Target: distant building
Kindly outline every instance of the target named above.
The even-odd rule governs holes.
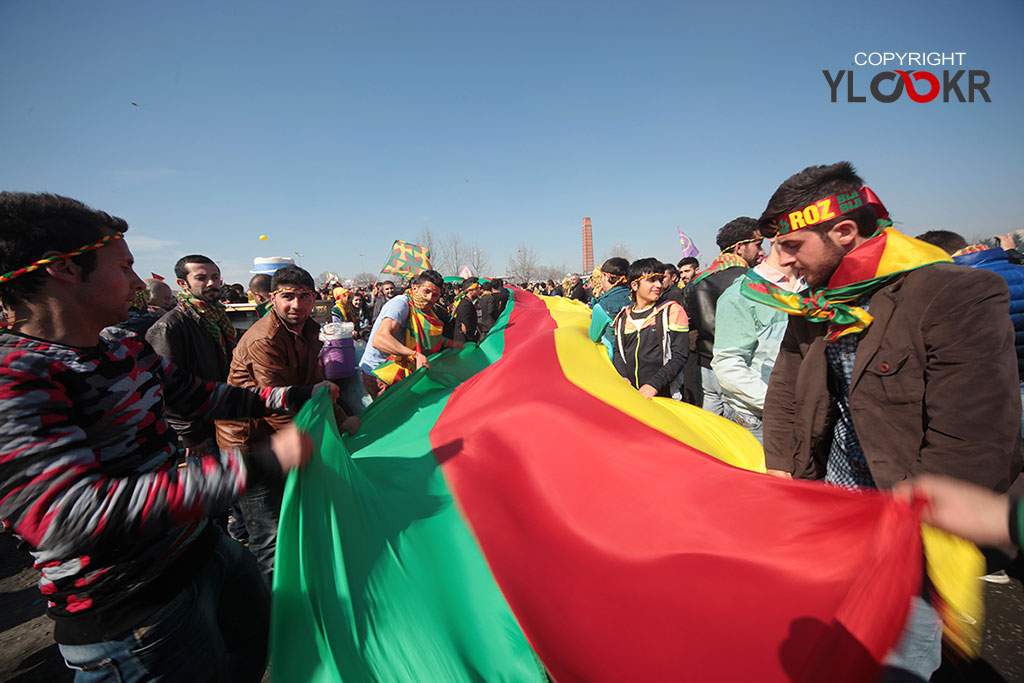
[[[582,231],[583,259],[583,273],[592,273],[594,266],[592,234],[591,219],[588,217],[583,218]]]

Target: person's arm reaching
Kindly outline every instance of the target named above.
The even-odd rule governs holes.
[[[174,467],[169,445],[140,453],[149,444],[136,433],[126,432],[123,444],[106,444],[96,449],[75,419],[79,412],[62,383],[38,371],[38,366],[21,368],[17,358],[0,366],[0,418],[5,426],[0,438],[0,462],[4,463],[0,485],[0,517],[4,525],[36,548],[57,556],[91,554],[156,537],[169,528],[204,518],[222,509],[245,488],[248,470],[241,453],[232,449],[189,460],[183,467]],[[272,458],[285,472],[309,457],[310,446],[296,435],[286,435],[273,444],[281,452],[272,453],[268,444],[261,447],[263,459]],[[144,471],[127,470],[115,476],[111,473],[119,460],[138,463]],[[140,431],[147,429],[145,419],[136,425]]]

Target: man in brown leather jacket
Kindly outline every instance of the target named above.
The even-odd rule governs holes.
[[[314,280],[308,272],[298,266],[285,266],[274,273],[271,285],[272,310],[246,331],[235,348],[228,375],[228,384],[245,387],[270,387],[317,384],[324,379],[318,355],[322,344],[319,340],[319,325],[310,318],[315,298]],[[240,499],[249,535],[249,548],[254,554],[269,585],[272,574],[277,529],[283,490],[283,480],[271,484],[251,487]],[[237,447],[244,450],[267,439],[270,435],[291,423],[293,416],[275,416],[259,419],[217,421],[217,442],[222,449]],[[359,418],[347,416],[336,406],[336,416],[341,430],[353,433],[359,428]]]
[[[768,472],[789,478],[817,479],[850,488],[889,488],[903,480],[926,473],[949,475],[1004,492],[1021,470],[1019,417],[1021,408],[1007,284],[995,273],[953,265],[943,251],[891,229],[884,207],[846,161],[829,166],[810,167],[781,184],[758,222],[760,234],[777,234],[781,265],[794,266],[813,291],[809,297],[788,299],[768,286],[761,289],[792,314],[769,384],[764,413],[764,445]],[[940,663],[941,620],[926,600],[915,599],[902,640],[886,659],[887,678],[908,671],[926,681]]]

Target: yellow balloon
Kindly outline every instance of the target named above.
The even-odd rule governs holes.
[[[259,238],[260,241],[264,241],[268,240],[268,236],[264,235],[260,235]]]

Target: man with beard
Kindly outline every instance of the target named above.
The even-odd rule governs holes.
[[[146,339],[161,357],[201,379],[219,382],[225,381],[237,335],[219,298],[223,284],[219,268],[213,260],[203,255],[193,254],[182,257],[176,264],[174,269],[180,289],[177,305],[153,325],[146,334]],[[180,438],[187,456],[202,456],[216,449],[214,439],[215,433],[212,422],[203,418],[182,416],[168,409],[166,418]]]
[[[767,392],[763,425],[766,462],[769,473],[786,478],[816,479],[853,489],[889,489],[900,482],[924,474],[949,475],[1004,493],[1020,471],[1020,403],[1013,329],[1007,314],[1010,300],[1006,281],[993,272],[956,266],[942,249],[908,237],[891,228],[886,209],[848,162],[810,167],[786,180],[773,195],[758,223],[763,235],[777,233],[781,267],[794,267],[812,291],[801,297],[764,279],[752,279],[742,290],[743,295],[791,314]],[[886,680],[927,680],[940,664],[941,618],[925,597],[914,598],[901,641],[886,658]]]
[[[294,264],[277,269],[271,279],[271,311],[247,330],[238,343],[231,362],[228,383],[234,386],[266,390],[273,387],[299,385],[318,385],[324,380],[319,355],[322,345],[318,337],[320,326],[310,318],[316,296],[314,280],[308,272]],[[285,480],[278,478],[249,487],[240,500],[249,537],[249,549],[254,555],[269,587],[272,580],[277,533]],[[246,454],[292,423],[292,415],[278,415],[254,419],[222,420],[216,424],[217,443],[224,451],[236,448]],[[359,418],[347,416],[339,406],[334,407],[339,430],[355,433],[359,426]]]
[[[693,257],[683,257],[677,264],[679,279],[679,285],[684,288],[688,285],[697,274],[699,267],[699,262],[697,258]]]
[[[396,287],[394,282],[390,280],[386,280],[381,283],[379,288],[380,294],[374,297],[373,310],[373,320],[376,321],[379,316],[382,309],[386,303],[395,297],[396,291]]]

